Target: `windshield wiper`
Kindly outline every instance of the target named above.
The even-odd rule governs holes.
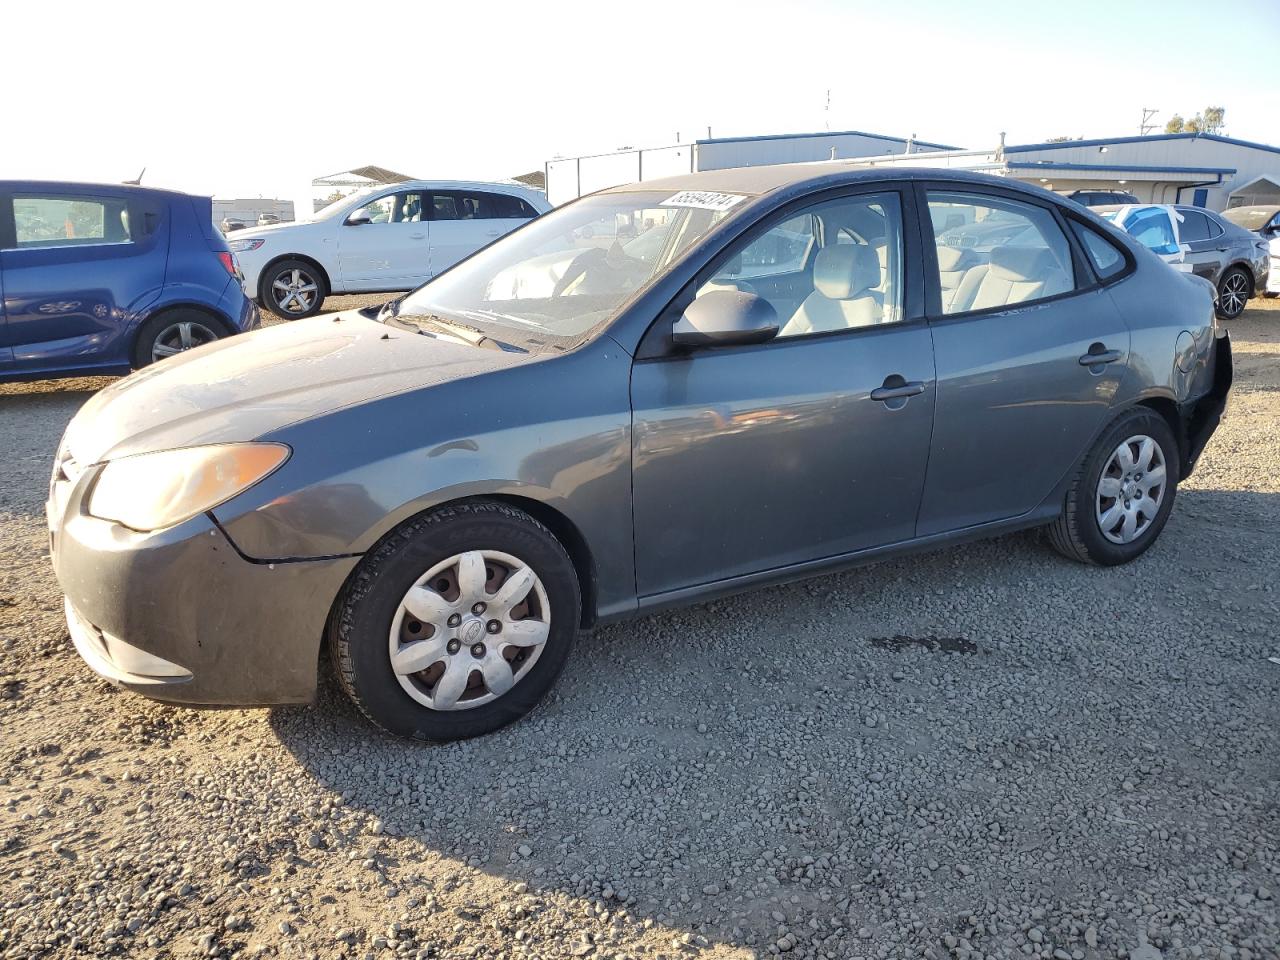
[[[446,318],[431,314],[409,314],[395,313],[383,318],[383,322],[389,322],[405,329],[409,329],[424,335],[430,335],[428,329],[433,329],[452,337],[477,346],[506,351],[518,350],[518,348],[490,336],[477,328],[450,318]]]

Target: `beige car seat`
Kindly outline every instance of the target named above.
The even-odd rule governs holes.
[[[952,300],[951,313],[993,308],[1051,296],[1071,290],[1071,280],[1048,247],[1003,246],[992,249],[989,264],[974,266],[966,272]]]
[[[873,248],[863,244],[840,244],[823,248],[816,257],[813,275],[815,289],[802,303],[780,332],[780,337],[874,325],[881,321],[883,313],[883,295],[874,289],[881,283],[880,262]]]

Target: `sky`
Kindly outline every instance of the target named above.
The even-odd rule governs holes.
[[[1273,53],[1280,35],[1280,0],[1235,0],[1229,32],[1204,0],[1021,2],[954,0],[775,0],[647,0],[630,4],[578,0],[351,3],[221,0],[215,3],[48,0],[5,4],[7,93],[0,111],[0,177],[124,181],[147,169],[143,183],[224,197],[280,197],[309,210],[312,178],[372,163],[419,178],[499,179],[537,169],[548,159],[706,137],[853,129],[983,149],[994,147],[1003,130],[1010,144],[1058,137],[1136,135],[1144,107],[1157,108],[1156,123],[1221,104],[1229,136],[1280,145],[1280,76]]]

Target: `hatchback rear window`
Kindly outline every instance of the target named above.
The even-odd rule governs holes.
[[[133,240],[127,201],[115,198],[71,197],[45,197],[27,194],[14,194],[13,201],[16,245],[20,248],[129,242]]]

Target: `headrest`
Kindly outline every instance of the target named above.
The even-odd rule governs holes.
[[[1057,263],[1049,249],[1045,247],[1000,246],[993,249],[990,255],[990,275],[997,278],[1015,282],[1042,281],[1057,269]]]
[[[859,244],[841,244],[823,248],[816,258],[814,270],[814,283],[816,290],[829,299],[841,300],[850,299],[879,284],[881,272],[879,261],[873,248]]]
[[[937,258],[939,269],[943,271],[951,271],[959,269],[961,262],[969,251],[965,248],[942,245],[937,245]]]

